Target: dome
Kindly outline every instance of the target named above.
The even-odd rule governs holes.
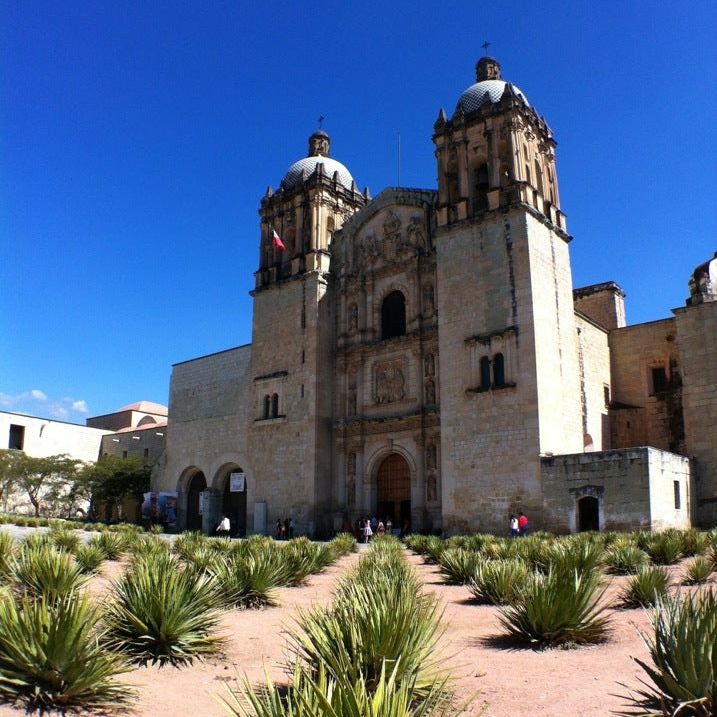
[[[487,96],[491,103],[498,103],[502,96],[506,87],[509,83],[501,79],[488,79],[477,82],[465,90],[458,101],[457,108],[460,107],[464,113],[468,113],[478,110]],[[519,97],[528,105],[530,104],[524,94],[515,85],[511,85],[514,92]]]
[[[329,179],[333,178],[334,173],[338,171],[338,178],[341,185],[347,189],[351,189],[353,181],[353,177],[345,166],[339,162],[329,157],[319,155],[315,156],[310,156],[299,160],[291,165],[282,181],[282,185],[285,189],[289,190],[295,187],[301,181],[302,171],[307,178],[312,175],[316,170],[319,164],[323,165],[323,172]]]

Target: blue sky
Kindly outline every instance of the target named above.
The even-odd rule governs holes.
[[[372,194],[397,183],[396,142],[401,135],[401,184],[435,188],[431,128],[441,106],[451,113],[461,92],[474,81],[474,64],[487,38],[506,78],[519,86],[552,127],[558,142],[558,174],[563,208],[569,219],[574,286],[613,279],[626,289],[630,324],[664,317],[685,301],[689,271],[717,251],[716,146],[717,2],[397,2],[327,3],[27,1],[0,2],[0,408],[79,422],[140,399],[166,403],[172,363],[251,341],[252,278],[258,262],[258,205],[267,185],[277,186],[289,165],[306,153],[306,140],[323,114],[334,154]]]

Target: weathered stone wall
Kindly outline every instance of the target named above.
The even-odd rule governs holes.
[[[581,315],[577,313],[575,318],[578,349],[578,361],[580,381],[580,396],[583,427],[583,442],[585,451],[598,450],[606,450],[610,448],[610,429],[608,419],[608,408],[610,392],[610,354],[608,344],[608,335],[606,331]]]
[[[641,447],[600,452],[542,457],[541,463],[546,521],[555,532],[575,532],[578,528],[578,501],[583,496],[596,496],[600,504],[600,529],[627,531],[642,529],[660,530],[669,527],[687,528],[690,524],[690,500],[692,493],[689,459],[649,447]],[[675,507],[675,481],[680,486],[680,508]]]
[[[141,429],[106,435],[102,439],[101,454],[122,457],[143,458],[151,462],[156,461],[165,449],[166,431],[166,425],[145,427]]]
[[[241,469],[246,473],[248,496],[254,496],[256,486],[256,476],[249,463],[246,441],[247,406],[249,389],[248,370],[251,353],[251,346],[242,346],[174,365],[170,382],[169,419],[166,431],[166,450],[159,469],[153,473],[153,491],[179,491],[179,519],[181,528],[186,514],[186,499],[187,483],[195,472],[200,471],[205,475],[208,488],[222,492],[228,471]],[[214,513],[207,521],[208,525],[216,524]],[[251,530],[252,513],[250,509],[248,526]],[[219,513],[222,507],[216,504],[215,513]]]
[[[684,430],[682,408],[682,373],[676,335],[676,326],[674,318],[621,328],[610,332],[609,341],[611,356],[612,389],[611,404],[612,444],[614,448],[641,445],[648,445],[678,453],[684,453]],[[667,383],[662,389],[654,384],[653,370],[664,370]]]
[[[624,299],[625,295],[621,288],[612,281],[575,289],[573,293],[574,297],[575,309],[605,329],[610,330],[625,326],[626,320]]]
[[[440,359],[443,527],[452,532],[481,530],[504,531],[507,516],[520,508],[531,514],[535,525],[542,525],[542,496],[539,453],[582,450],[582,441],[575,325],[567,243],[521,207],[501,215],[487,215],[482,224],[459,225],[440,230],[436,237]],[[483,357],[494,359],[499,352],[505,357],[505,385],[486,388],[480,386],[480,362]]]
[[[677,338],[680,353],[683,383],[682,395],[685,425],[686,451],[688,455],[695,458],[697,499],[696,518],[699,524],[711,527],[717,525],[717,302],[707,302],[676,310]]]

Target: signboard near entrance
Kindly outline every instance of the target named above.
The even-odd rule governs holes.
[[[245,474],[242,472],[237,472],[235,473],[231,473],[229,477],[230,481],[230,492],[245,492]]]

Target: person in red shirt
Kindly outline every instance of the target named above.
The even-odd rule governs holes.
[[[522,538],[528,534],[528,518],[523,512],[519,512],[518,521],[519,534]]]

